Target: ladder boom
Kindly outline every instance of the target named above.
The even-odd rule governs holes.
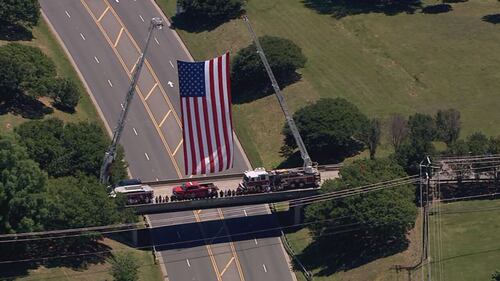
[[[245,14],[242,18],[246,24],[251,35],[257,49],[257,52],[260,58],[263,63],[267,73],[270,79],[278,101],[281,108],[285,116],[286,121],[299,149],[302,158],[304,162],[304,166],[307,172],[312,169],[312,162],[298,130],[294,121],[287,107],[286,102],[270,66],[260,43],[253,29],[247,16]]]

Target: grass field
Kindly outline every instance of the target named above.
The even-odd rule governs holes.
[[[463,125],[462,137],[479,130],[491,135],[500,134],[496,121],[500,119],[500,97],[496,94],[500,76],[495,69],[500,62],[500,53],[496,51],[500,38],[497,25],[482,21],[483,16],[500,12],[497,0],[484,0],[453,4],[453,11],[442,14],[422,14],[419,9],[413,14],[400,13],[392,16],[381,13],[369,13],[350,16],[339,19],[306,7],[303,0],[247,0],[246,11],[259,35],[269,34],[289,38],[301,47],[308,60],[305,68],[300,71],[304,77],[301,81],[285,89],[286,98],[293,111],[321,97],[344,97],[356,104],[368,115],[385,118],[394,113],[411,114],[417,111],[434,114],[437,109],[452,107],[461,110]],[[234,107],[235,125],[243,144],[253,163],[263,163],[267,166],[273,166],[283,161],[278,152],[282,142],[281,129],[284,119],[273,96]],[[234,52],[250,43],[250,37],[243,22],[239,20],[233,20],[211,31],[195,33],[179,32],[195,59],[206,59],[229,50]],[[175,0],[156,0],[170,17],[175,13]],[[436,0],[426,0],[425,4],[441,3]]]
[[[500,242],[499,238],[500,228],[500,200],[483,200],[479,201],[460,202],[443,205],[439,216],[431,216],[430,225],[432,262],[432,279],[438,281],[451,280],[455,281],[490,280],[492,273],[496,270],[500,270]],[[441,231],[438,231],[438,221],[441,225]]]
[[[342,271],[327,275],[319,273],[327,267],[323,266],[319,267],[312,266],[321,263],[328,263],[328,259],[330,259],[333,253],[326,252],[320,248],[315,248],[314,260],[309,260],[300,255],[311,243],[312,239],[309,231],[305,228],[295,232],[286,234],[289,241],[292,247],[303,264],[314,276],[314,281],[339,281],[343,280],[362,281],[367,281],[372,280],[383,281],[402,280],[407,281],[407,271],[403,270],[398,272],[394,269],[395,265],[407,266],[416,265],[420,259],[421,235],[421,222],[418,218],[416,226],[409,234],[410,246],[403,252],[383,258],[378,259],[353,269]],[[307,281],[301,271],[296,271],[296,276],[299,281]],[[419,277],[420,272],[413,272],[411,277],[415,278]]]
[[[32,29],[33,39],[29,41],[18,41],[16,42],[38,47],[54,61],[57,69],[58,75],[72,79],[76,82],[81,93],[81,97],[75,113],[67,113],[54,108],[54,113],[45,116],[45,118],[56,117],[68,122],[88,121],[103,124],[98,115],[91,100],[71,63],[45,21],[41,19],[38,25]],[[2,132],[10,133],[15,126],[27,120],[17,115],[8,114],[0,115],[0,127]],[[5,41],[0,41],[0,45],[8,43]],[[47,99],[46,105],[51,105]]]
[[[500,200],[479,200],[475,201],[458,202],[441,205],[440,215],[431,215],[430,225],[432,280],[443,281],[447,280],[460,281],[489,281],[492,273],[496,270],[500,270],[500,242],[498,238],[500,227]],[[318,249],[314,259],[310,261],[302,256],[301,261],[315,276],[314,281],[369,280],[385,281],[398,280],[407,281],[420,280],[421,269],[412,271],[410,280],[406,270],[396,271],[393,265],[413,265],[418,263],[421,251],[421,234],[420,219],[417,219],[416,227],[409,235],[410,245],[406,251],[398,254],[376,260],[351,270],[337,272],[329,275],[317,275],[325,267],[314,267],[320,259],[327,260],[331,254]],[[299,258],[302,252],[311,244],[312,239],[307,229],[303,229],[286,235]],[[295,273],[299,281],[306,281],[300,270]],[[424,275],[428,271],[424,267]]]
[[[66,267],[57,267],[49,268],[41,267],[35,270],[30,270],[27,276],[18,278],[13,280],[20,281],[49,280],[54,281],[65,281],[69,280],[82,281],[113,280],[110,270],[111,267],[108,261],[100,264],[94,264],[90,265],[85,269],[74,269]],[[140,267],[139,270],[140,281],[157,281],[162,280],[162,276],[159,267],[155,265],[151,252],[136,250],[113,240],[105,239],[104,243],[115,251],[125,251],[135,256]]]

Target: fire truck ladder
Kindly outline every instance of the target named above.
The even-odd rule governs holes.
[[[260,43],[255,33],[247,16],[245,15],[241,17],[246,24],[248,29],[251,34],[259,55],[263,63],[267,73],[270,79],[276,95],[277,99],[284,114],[288,125],[293,135],[300,152],[304,167],[305,171],[309,173],[314,173],[314,169],[309,155],[298,130],[292,116],[289,111],[284,98],[270,66]]]

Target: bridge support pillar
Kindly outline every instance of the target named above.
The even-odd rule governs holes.
[[[302,221],[302,211],[303,207],[301,206],[294,206],[296,207],[292,207],[294,219],[294,224],[300,224]]]

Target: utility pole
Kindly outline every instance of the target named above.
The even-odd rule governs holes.
[[[107,184],[109,180],[109,169],[116,157],[117,147],[124,129],[125,121],[129,110],[130,104],[135,93],[135,89],[145,60],[146,54],[151,38],[152,34],[155,29],[162,29],[163,25],[163,19],[156,17],[151,19],[150,25],[145,45],[140,56],[133,73],[131,82],[123,106],[124,108],[121,113],[116,127],[115,127],[111,144],[105,153],[100,172],[100,183]]]
[[[263,63],[267,73],[270,79],[276,95],[277,99],[284,114],[288,125],[293,135],[300,152],[304,167],[305,171],[309,173],[315,173],[315,170],[312,165],[312,162],[298,130],[293,119],[291,114],[290,114],[283,95],[277,82],[263,50],[247,16],[245,14],[242,18],[244,22],[245,22],[255,44],[259,55]]]

